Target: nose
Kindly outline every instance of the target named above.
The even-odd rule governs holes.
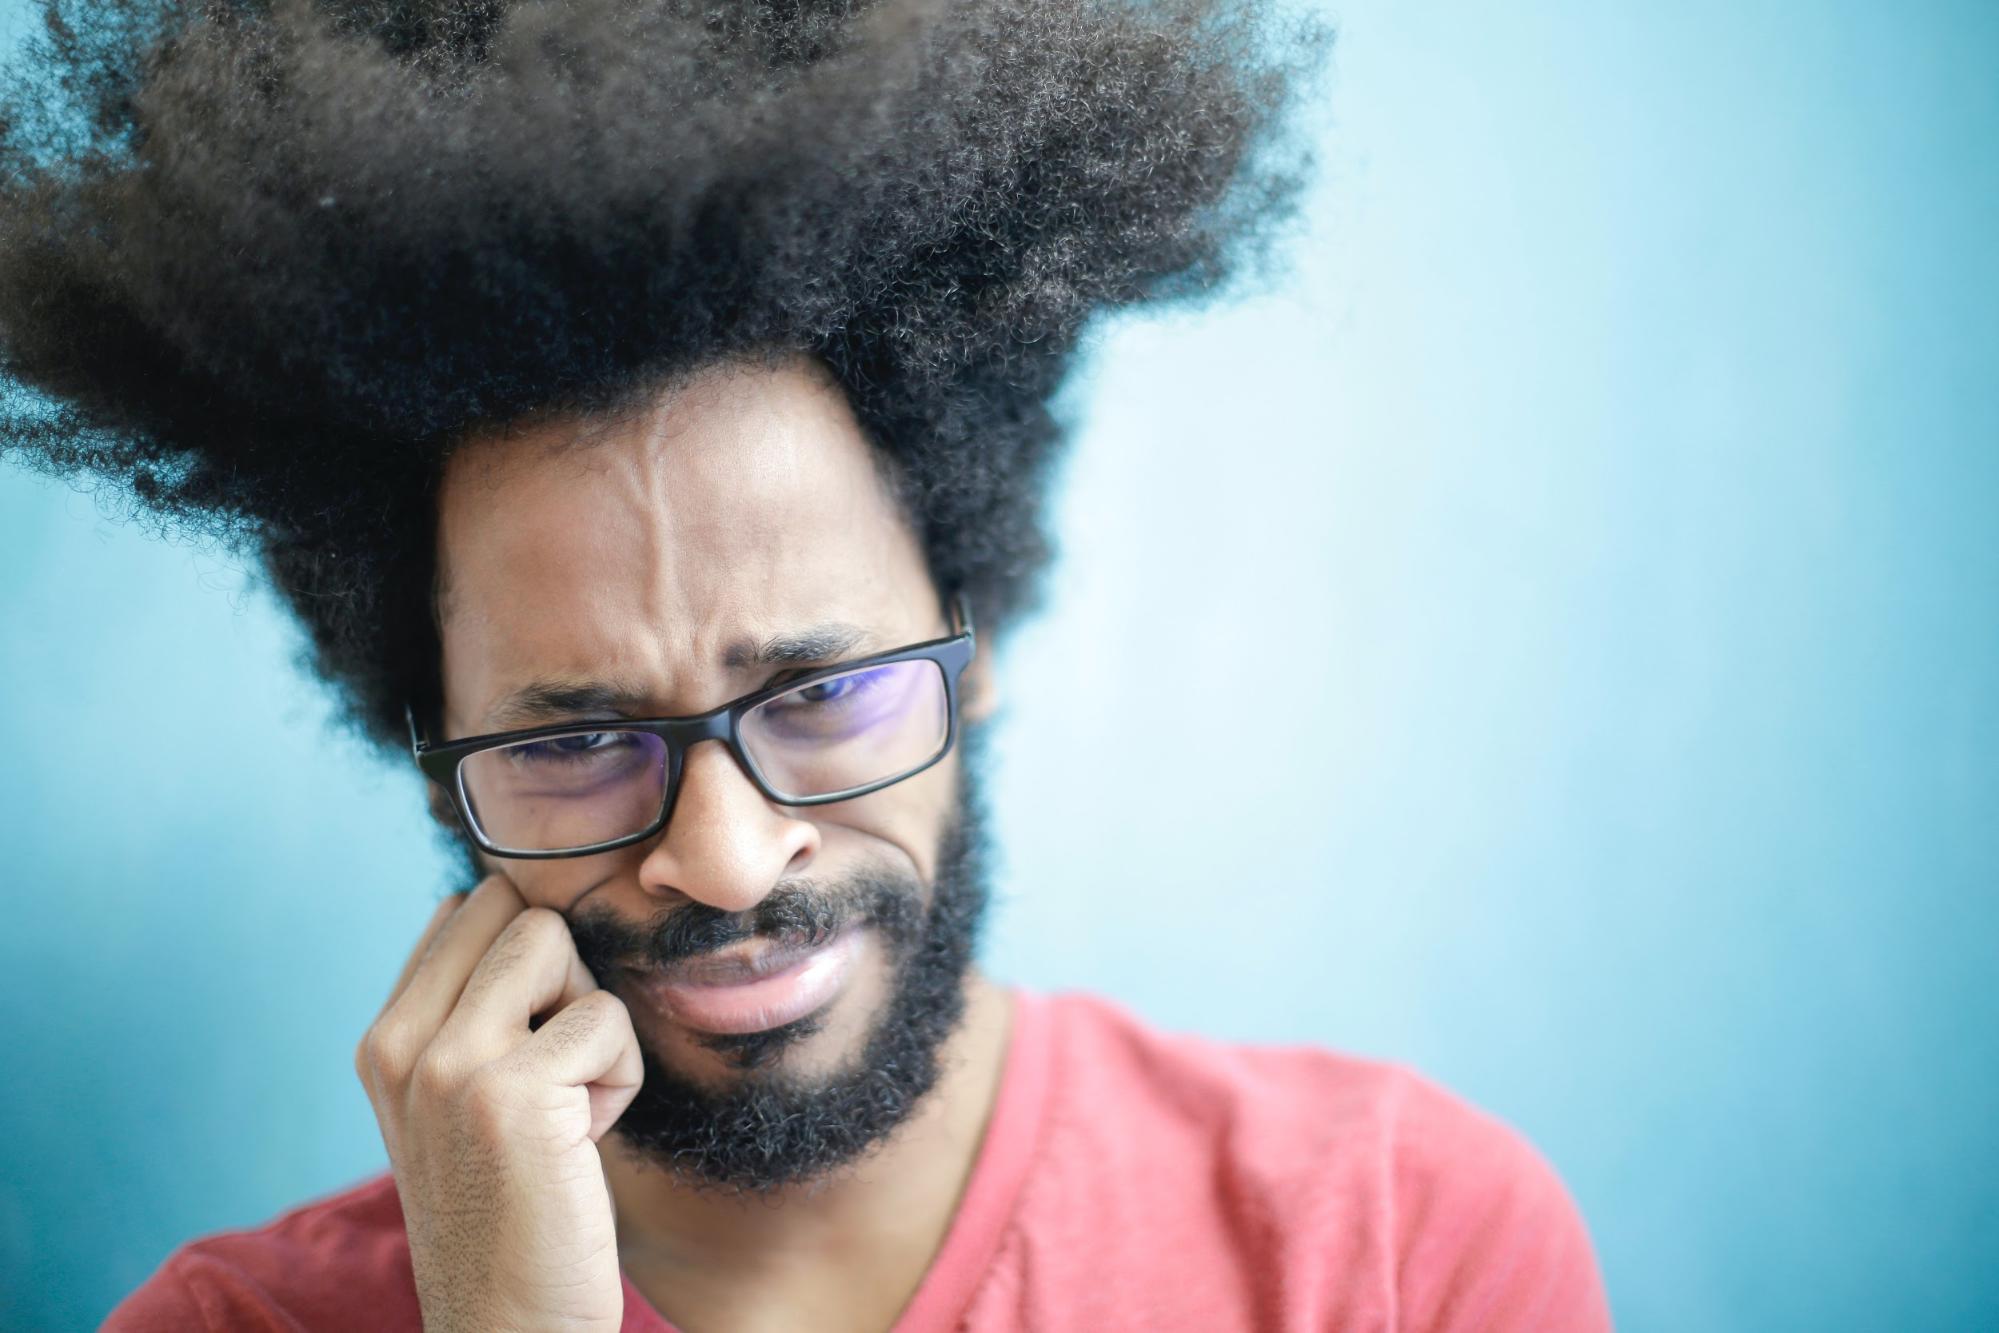
[[[658,896],[681,895],[731,913],[750,909],[760,902],[783,877],[801,872],[819,850],[819,826],[768,800],[737,764],[724,743],[703,741],[688,748],[667,827],[639,867],[639,881],[648,892]]]

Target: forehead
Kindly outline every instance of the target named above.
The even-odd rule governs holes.
[[[437,533],[446,696],[460,720],[472,720],[500,694],[535,677],[651,681],[663,709],[709,706],[690,697],[723,688],[729,649],[743,641],[835,621],[877,631],[885,648],[907,630],[923,638],[937,609],[918,542],[840,388],[808,363],[708,370],[640,412],[599,423],[545,422],[508,434],[469,441],[449,459],[440,485]]]

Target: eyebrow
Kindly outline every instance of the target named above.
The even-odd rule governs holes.
[[[651,692],[636,681],[616,678],[596,680],[552,676],[531,681],[508,692],[488,710],[481,725],[487,733],[535,725],[558,717],[593,711],[617,711],[633,717],[647,710]],[[743,639],[729,645],[722,654],[722,664],[732,672],[772,666],[789,667],[830,664],[870,645],[877,636],[861,626],[842,623],[828,623],[759,640]]]
[[[844,623],[829,623],[759,641],[743,640],[731,645],[723,654],[723,664],[734,671],[755,667],[812,664],[835,660],[875,638],[866,628]]]

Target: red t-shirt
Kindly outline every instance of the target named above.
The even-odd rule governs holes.
[[[894,1333],[940,1330],[1257,1330],[1599,1333],[1611,1324],[1590,1240],[1572,1201],[1549,1166],[1517,1132],[1407,1069],[1306,1046],[1239,1045],[1156,1031],[1111,1002],[1077,993],[1016,993],[1016,1019],[996,1105],[964,1197],[939,1252]],[[421,1330],[419,1311],[394,1179],[387,1172],[258,1227],[187,1243],[109,1316],[111,1333],[200,1330]],[[626,1280],[624,1333],[673,1333],[671,1327]]]

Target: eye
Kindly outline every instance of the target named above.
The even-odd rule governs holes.
[[[616,741],[618,733],[608,732],[600,732],[553,738],[547,744],[557,752],[578,753],[603,747]]]
[[[507,754],[517,764],[545,763],[593,758],[633,744],[635,739],[626,733],[607,731],[554,737],[508,747]]]
[[[799,688],[790,697],[804,703],[823,703],[832,702],[844,697],[861,687],[867,674],[863,672],[836,677]]]

